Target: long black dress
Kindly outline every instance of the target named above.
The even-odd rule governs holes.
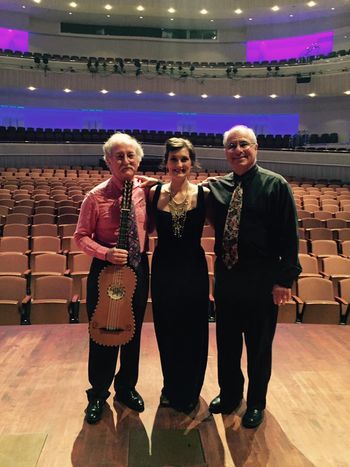
[[[164,383],[162,393],[169,399],[171,406],[178,410],[188,411],[189,407],[197,405],[199,396],[203,383],[207,360],[208,348],[208,304],[209,286],[207,265],[204,252],[200,243],[205,217],[205,205],[203,188],[199,186],[197,204],[195,208],[187,211],[184,228],[181,238],[174,237],[172,226],[172,213],[157,209],[161,186],[157,186],[153,200],[153,210],[158,236],[158,243],[153,255],[151,279],[151,284],[154,324],[160,354]]]

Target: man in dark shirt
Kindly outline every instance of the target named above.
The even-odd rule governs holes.
[[[209,409],[212,413],[230,413],[240,406],[243,395],[244,379],[241,367],[241,358],[244,336],[247,352],[249,382],[247,396],[247,409],[242,421],[243,427],[254,428],[263,421],[268,383],[271,375],[272,344],[277,322],[278,306],[291,299],[291,285],[301,271],[298,259],[298,242],[296,210],[291,190],[287,182],[282,176],[260,167],[256,164],[257,142],[254,131],[244,126],[240,125],[232,128],[224,134],[224,143],[226,158],[234,171],[209,183],[211,192],[209,200],[211,222],[214,224],[216,237],[215,250],[217,257],[215,268],[215,292],[217,323],[218,373],[220,393],[210,404]],[[227,216],[233,192],[237,185],[242,189],[240,196],[237,255],[233,264],[226,263],[227,253],[224,248],[227,225]]]

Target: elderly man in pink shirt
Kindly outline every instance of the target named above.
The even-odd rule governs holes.
[[[120,229],[122,192],[124,180],[133,180],[132,197],[134,216],[139,244],[139,250],[133,265],[137,278],[137,283],[133,298],[133,311],[135,319],[135,333],[131,341],[122,346],[109,346],[101,345],[90,338],[89,350],[88,375],[91,386],[87,391],[88,405],[85,411],[87,423],[94,424],[101,419],[105,402],[110,394],[109,389],[114,379],[115,399],[138,412],[144,411],[144,401],[135,388],[138,378],[138,372],[141,330],[148,294],[149,267],[146,255],[147,245],[147,229],[148,225],[146,208],[147,200],[147,190],[139,179],[134,178],[143,155],[142,146],[128,134],[116,133],[103,145],[104,158],[112,174],[111,178],[95,187],[87,194],[82,204],[79,218],[74,237],[77,243],[84,252],[93,257],[92,263],[87,283],[87,312],[90,320],[95,310],[98,300],[98,281],[101,270],[110,263],[119,266],[123,266],[132,262],[128,250],[117,248]],[[115,376],[115,372],[120,347],[120,368]]]

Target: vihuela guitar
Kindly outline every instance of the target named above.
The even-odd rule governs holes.
[[[99,274],[98,287],[99,295],[96,307],[89,324],[89,330],[92,340],[101,345],[110,346],[117,346],[128,343],[134,337],[135,327],[135,323],[132,305],[132,301],[136,286],[137,280],[135,272],[129,265],[121,266],[110,264],[105,267]],[[119,238],[116,248],[127,249],[128,245],[129,222],[131,206],[131,201],[133,181],[124,181],[123,194],[121,206],[121,216]]]

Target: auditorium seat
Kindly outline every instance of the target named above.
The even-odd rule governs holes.
[[[316,258],[307,254],[305,254],[299,253],[298,257],[302,268],[302,271],[299,277],[299,278],[308,277],[322,277],[319,271],[319,267],[318,262]]]
[[[24,237],[18,236],[4,236],[0,238],[0,252],[17,252],[28,255],[30,252],[29,243],[29,239]]]
[[[32,265],[31,278],[31,291],[35,290],[35,283],[37,278],[44,276],[53,276],[57,277],[59,276],[68,275],[70,271],[67,268],[67,260],[65,255],[56,253],[44,253],[33,257]]]
[[[299,279],[297,283],[297,297],[296,297],[298,309],[298,320],[304,323],[323,324],[340,324],[340,304],[335,299],[332,282],[324,278],[310,277]]]
[[[86,302],[87,282],[87,278],[86,276],[81,278],[81,287],[79,295],[79,303],[78,318],[78,322],[81,323],[87,323],[88,321],[87,313],[86,308]]]
[[[73,294],[79,294],[81,289],[81,278],[87,276],[89,272],[91,263],[92,261],[92,257],[84,253],[81,252],[77,254],[73,254],[68,256],[68,264],[70,271],[70,275],[73,280]]]
[[[44,224],[33,224],[31,227],[31,236],[32,238],[36,237],[45,236],[50,236],[57,237],[58,235],[58,228],[57,224],[51,223],[53,224],[42,223]]]
[[[71,322],[72,308],[79,298],[77,296],[73,296],[72,291],[73,280],[69,277],[62,276],[56,277],[44,276],[36,279],[36,285],[30,305],[30,324],[52,324],[67,323]]]
[[[27,237],[29,236],[29,224],[17,224],[13,223],[15,224],[5,224],[3,227],[3,236],[10,237],[8,236]]]
[[[320,271],[323,276],[333,282],[335,293],[336,293],[339,281],[343,279],[350,278],[350,259],[342,257],[338,255],[339,256],[332,256],[323,258],[321,265],[321,269]]]
[[[27,295],[27,286],[26,279],[22,277],[4,276],[0,276],[0,325],[17,325],[21,324],[23,315],[25,315],[25,310],[31,298]]]
[[[337,297],[341,304],[341,323],[343,324],[347,324],[349,319],[350,313],[350,278],[346,279],[344,279],[340,281],[339,282],[339,296]]]

